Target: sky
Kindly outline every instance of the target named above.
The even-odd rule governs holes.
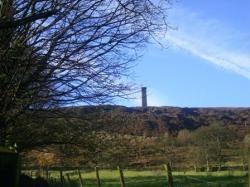
[[[205,107],[250,107],[250,13],[249,9],[250,5],[250,0],[205,0],[201,1],[195,0],[179,0],[172,5],[168,13],[168,23],[175,29],[170,29],[161,41],[168,47],[166,48],[156,45],[150,45],[146,48],[144,56],[137,61],[138,65],[133,69],[134,73],[134,80],[138,85],[147,87],[148,95],[148,105],[153,106]],[[138,98],[118,103],[127,106],[141,106],[140,94],[134,97]]]

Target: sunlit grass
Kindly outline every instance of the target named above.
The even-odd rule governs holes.
[[[197,172],[193,171],[181,172],[173,172],[173,175],[179,176],[183,176],[187,175],[192,176],[211,176],[216,177],[229,176],[242,177],[247,175],[247,172],[246,171],[242,171],[236,170],[235,171],[231,170],[226,170],[228,171],[223,171],[207,172]]]
[[[173,172],[173,175],[175,187],[197,187],[210,186],[215,187],[219,186],[221,187],[225,186],[230,187],[243,187],[247,186],[247,172],[239,171],[228,171],[206,172],[200,172],[189,171],[185,172]],[[162,187],[167,186],[167,182],[166,171],[162,170],[146,170],[142,171],[132,170],[124,170],[124,174],[126,185],[128,187]],[[102,187],[120,187],[120,176],[118,170],[100,170],[99,173],[101,181]],[[71,171],[63,171],[66,183],[63,187],[81,187],[78,172],[73,170]],[[87,172],[81,169],[81,173],[84,183],[84,187],[96,187],[97,185],[96,175],[95,171]],[[50,178],[51,187],[60,187],[60,171],[50,171]],[[69,182],[65,174],[68,173],[70,178]]]

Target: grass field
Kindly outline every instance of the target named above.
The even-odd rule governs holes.
[[[238,171],[222,171],[220,172],[183,172],[173,172],[174,182],[174,187],[202,187],[206,186],[217,187],[247,187],[248,182],[247,174],[246,172]],[[125,170],[124,174],[126,185],[126,187],[166,187],[167,185],[166,173],[162,170],[154,171],[143,171]],[[102,187],[120,187],[119,171],[114,170],[100,170],[100,176]],[[97,185],[96,176],[95,172],[82,172],[82,177],[84,181],[84,187],[96,187]],[[63,173],[69,173],[70,181],[65,176],[65,183],[64,187],[81,187],[77,172],[72,171],[68,171]],[[51,174],[51,182],[50,180],[51,187],[59,187],[60,185],[59,172],[53,171]]]

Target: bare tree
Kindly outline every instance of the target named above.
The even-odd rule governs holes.
[[[168,27],[166,23],[166,15],[169,2],[165,0],[153,1],[147,0],[33,0],[1,0],[0,19],[0,126],[3,132],[10,124],[14,123],[17,116],[28,110],[34,110],[76,103],[109,103],[113,97],[125,97],[131,89],[125,80],[131,63],[140,55],[140,50],[149,40],[166,31]],[[6,137],[3,133],[1,137]]]
[[[220,170],[221,170],[223,162],[224,162],[225,158],[225,154],[224,150],[231,145],[233,140],[237,139],[237,134],[229,127],[231,126],[222,126],[218,124],[215,123],[210,126],[204,127],[202,127],[196,130],[193,137],[194,145],[196,145],[197,150],[200,152],[199,155],[203,155],[207,170],[208,171],[210,171],[211,163],[215,163],[219,171]],[[197,161],[202,160],[197,157]]]

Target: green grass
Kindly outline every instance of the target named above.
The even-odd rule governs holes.
[[[174,187],[203,187],[207,186],[216,187],[246,187],[248,179],[247,178],[246,172],[238,171],[223,171],[219,172],[173,172],[174,182]],[[164,170],[148,171],[124,170],[124,174],[126,185],[126,187],[167,187],[166,173]],[[119,171],[113,170],[101,170],[100,175],[102,187],[120,187]],[[96,176],[95,172],[82,172],[82,177],[84,181],[84,187],[97,187]],[[71,171],[67,171],[70,175],[70,183],[65,176],[66,184],[64,187],[80,187],[80,183],[77,172]],[[52,187],[60,187],[59,172],[54,171],[50,173],[52,179],[50,182]]]

